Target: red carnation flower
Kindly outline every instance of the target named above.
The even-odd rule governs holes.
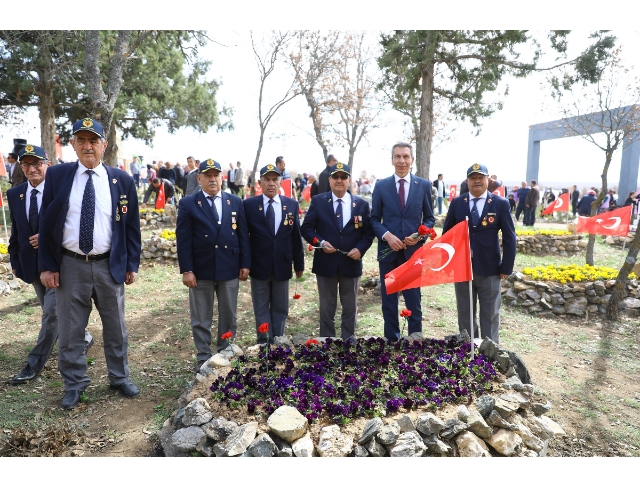
[[[226,340],[232,338],[233,335],[232,332],[225,332],[221,337],[221,339]]]
[[[297,294],[297,293],[293,295],[293,299],[297,299],[296,300],[301,298],[301,294]]]
[[[315,236],[312,242],[314,246],[315,245],[319,243],[319,239],[316,237]]]
[[[314,339],[309,339],[305,344],[306,346],[317,345],[319,344],[318,340]]]
[[[269,328],[269,323],[261,323],[263,324],[259,325],[258,330],[259,333],[264,334],[268,332]]]
[[[313,245],[310,244],[308,247],[308,249],[310,252],[313,251]]]
[[[430,233],[428,228],[423,224],[421,224],[418,228],[418,234],[422,236],[427,235]]]
[[[409,317],[413,314],[412,313],[411,311],[407,309],[403,309],[400,313],[400,316],[403,317]]]

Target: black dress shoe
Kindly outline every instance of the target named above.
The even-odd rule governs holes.
[[[199,373],[203,365],[208,362],[208,358],[207,360],[200,360],[195,368],[195,373]]]
[[[65,395],[61,403],[62,408],[66,410],[75,408],[78,404],[80,400],[80,397],[83,391],[74,390],[66,391]]]
[[[127,379],[123,382],[115,385],[113,384],[110,385],[110,389],[118,390],[124,397],[131,398],[136,396],[140,394],[140,390],[131,380]]]
[[[10,380],[10,384],[15,385],[22,384],[31,380],[32,380],[39,375],[40,371],[37,371],[34,369],[27,363],[25,367],[17,374]]]
[[[95,341],[93,337],[92,337],[90,342],[89,343],[85,345],[85,354],[88,353],[89,349],[93,346]]]

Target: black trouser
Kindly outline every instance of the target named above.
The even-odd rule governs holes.
[[[520,214],[522,214],[524,213],[526,208],[524,203],[519,203],[516,208],[515,215],[516,221],[520,220],[519,219]]]

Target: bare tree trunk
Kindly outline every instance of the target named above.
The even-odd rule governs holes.
[[[420,156],[416,163],[416,174],[420,177],[429,179],[431,150],[433,139],[433,113],[434,91],[434,77],[435,61],[431,60],[422,70],[422,89],[420,102],[421,106],[420,117],[420,135],[416,142],[416,154]],[[436,40],[431,37],[438,34],[431,31],[425,43],[425,49],[430,50],[430,58],[433,58],[433,51]]]
[[[87,31],[86,35],[85,56],[85,73],[90,96],[93,102],[93,117],[100,121],[107,133],[111,134],[111,124],[116,101],[123,83],[123,74],[124,66],[131,53],[128,52],[131,35],[131,31],[118,31],[115,50],[112,54],[108,77],[107,94],[102,87],[102,79],[99,65],[101,44],[100,31]],[[111,166],[115,159],[111,155],[108,147],[105,157],[109,156]]]
[[[321,111],[312,94],[305,92],[305,97],[310,108],[310,117],[312,121],[316,140],[323,152],[323,161],[326,162],[329,151],[323,136],[323,129],[321,119]]]
[[[640,227],[636,232],[635,236],[629,248],[628,254],[624,264],[620,270],[613,288],[613,292],[607,304],[606,315],[607,320],[616,321],[619,319],[619,314],[618,305],[620,301],[626,297],[626,285],[629,275],[637,260],[637,256],[640,249]]]
[[[117,144],[117,127],[116,123],[112,121],[108,132],[107,139],[109,143],[103,157],[103,162],[107,165],[113,167],[118,167],[118,163],[117,156],[119,148]]]
[[[260,131],[260,135],[259,142],[253,167],[252,173],[251,173],[254,178],[257,171],[261,153],[262,147],[263,147],[264,139],[265,128],[261,127]],[[255,180],[254,182],[254,187],[255,185]]]
[[[55,126],[55,112],[54,105],[53,88],[51,84],[51,73],[47,70],[43,70],[40,74],[39,99],[38,103],[41,134],[41,145],[47,154],[52,164],[58,164],[56,154],[55,135],[56,131]]]

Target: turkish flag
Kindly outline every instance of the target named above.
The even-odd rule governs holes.
[[[577,232],[602,235],[623,236],[628,236],[631,216],[633,206],[626,206],[619,209],[607,212],[590,217],[578,217]]]
[[[0,190],[0,207],[3,207],[3,202],[2,193]]]
[[[290,198],[292,193],[292,184],[291,179],[283,179],[285,180],[281,180],[281,184],[280,193],[282,195]]]
[[[387,295],[403,290],[445,283],[469,281],[473,278],[472,273],[468,227],[467,220],[459,223],[438,239],[427,242],[424,246],[417,250],[409,260],[386,275],[385,280]]]
[[[541,215],[548,215],[554,212],[569,212],[569,193],[565,193],[558,196],[555,201],[547,206],[544,211],[542,211]]]
[[[155,206],[156,209],[164,209],[166,201],[165,199],[164,184],[162,181],[161,182],[156,199]]]
[[[311,185],[306,185],[301,194],[307,202],[309,202],[311,198],[310,192],[311,190]]]
[[[449,202],[451,202],[453,198],[455,198],[457,195],[457,185],[450,185],[449,190]]]
[[[500,196],[504,198],[505,196],[505,189],[502,185],[492,192],[492,193]]]

